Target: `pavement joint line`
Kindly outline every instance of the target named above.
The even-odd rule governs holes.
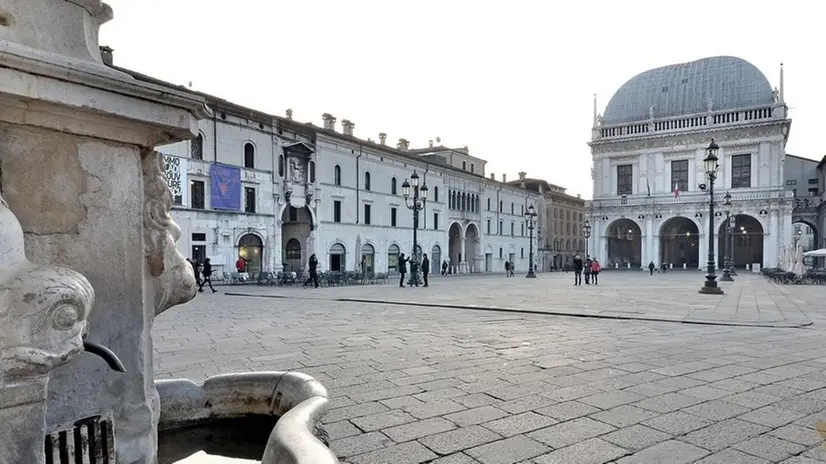
[[[424,303],[353,298],[314,298],[303,297],[299,299],[326,301],[377,304],[448,309],[454,309],[538,315],[583,318],[615,320],[629,320],[715,326],[776,328],[801,329],[814,324],[809,320],[794,323],[790,322],[747,322],[715,321],[699,319],[671,319],[651,317],[575,313],[562,311],[500,308],[496,307],[432,303]],[[296,297],[281,295],[226,292],[224,295],[238,297],[267,298],[287,299]]]

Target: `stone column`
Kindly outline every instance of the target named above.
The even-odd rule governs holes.
[[[460,236],[460,249],[459,254],[460,252],[462,258],[457,266],[457,273],[462,273],[466,268],[465,264],[468,258],[466,251],[466,239],[464,235]]]
[[[106,345],[122,359],[127,374],[112,373],[97,358],[82,356],[51,372],[48,392],[46,429],[94,415],[111,415],[115,425],[118,462],[134,464],[155,463],[158,398],[153,381],[151,322],[157,314],[194,296],[194,277],[188,264],[174,246],[181,232],[171,219],[171,197],[163,172],[163,160],[151,147],[196,137],[198,119],[209,115],[202,98],[185,92],[139,80],[102,63],[97,40],[99,26],[113,17],[111,9],[99,0],[29,0],[4,3],[0,39],[0,151],[2,193],[24,230],[26,255],[37,265],[57,264],[77,270],[88,279],[96,294],[94,309],[89,315],[88,340]],[[44,434],[36,438],[42,447]]]

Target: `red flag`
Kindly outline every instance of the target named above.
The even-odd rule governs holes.
[[[679,197],[679,188],[677,183],[675,183],[675,186],[673,191],[675,199]]]

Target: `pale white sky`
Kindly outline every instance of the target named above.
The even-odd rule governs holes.
[[[412,147],[422,147],[439,135],[447,146],[469,146],[472,155],[488,160],[487,172],[507,173],[510,181],[520,170],[568,188],[570,193],[591,197],[589,142],[594,93],[598,94],[601,113],[614,91],[634,75],[651,68],[716,55],[734,55],[754,63],[777,87],[780,62],[785,64],[785,96],[794,118],[787,153],[818,159],[826,152],[818,134],[826,102],[823,86],[825,66],[819,56],[823,8],[815,1],[698,0],[671,2],[649,0],[566,2],[543,0],[420,0],[407,2],[384,0],[106,0],[114,9],[115,19],[101,28],[101,44],[115,48],[115,63],[180,85],[192,80],[193,88],[279,116],[292,107],[295,119],[321,124],[322,112],[355,122],[355,135],[366,139],[384,131],[393,145],[400,136],[411,140]]]

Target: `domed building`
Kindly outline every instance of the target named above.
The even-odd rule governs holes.
[[[635,269],[646,268],[649,262],[677,269],[702,269],[707,265],[708,239],[713,238],[718,268],[724,264],[727,243],[733,243],[731,254],[735,268],[775,267],[779,245],[792,242],[792,193],[784,189],[785,148],[791,123],[783,96],[783,72],[781,66],[779,87],[774,89],[761,71],[749,62],[736,57],[718,56],[648,70],[631,78],[610,99],[603,115],[598,115],[595,97],[591,146],[592,157],[593,199],[587,207],[592,232],[589,242],[589,252],[600,259],[604,267]],[[712,138],[719,146],[719,163],[714,189],[717,208],[714,220],[714,237],[709,236],[707,177],[703,161]],[[723,196],[731,193],[731,223],[727,223]]]

